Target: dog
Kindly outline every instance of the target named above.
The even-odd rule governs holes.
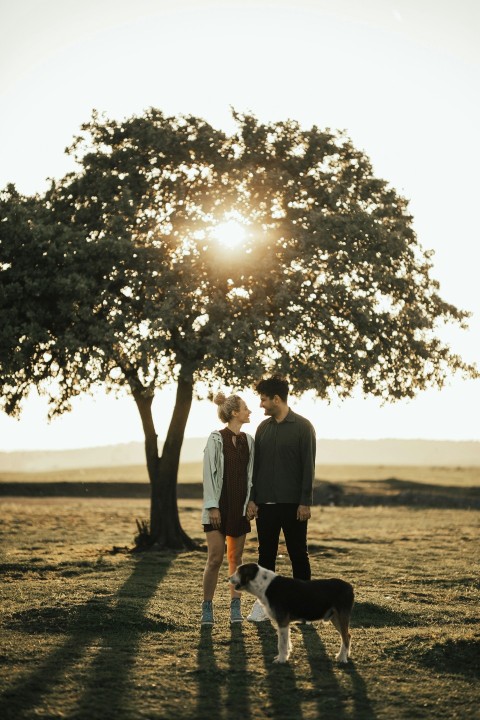
[[[347,664],[351,646],[351,636],[349,630],[349,622],[354,600],[354,591],[351,584],[340,579],[330,579],[305,581],[281,576],[254,563],[239,565],[229,581],[237,591],[247,591],[259,599],[271,619],[277,627],[278,643],[278,655],[274,658],[275,663],[287,663],[291,650],[290,623],[294,621],[312,621],[316,620],[331,621],[341,637],[340,651],[336,656],[336,661]]]

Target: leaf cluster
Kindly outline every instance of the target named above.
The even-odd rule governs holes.
[[[252,116],[234,113],[237,129],[230,137],[196,117],[169,117],[154,109],[119,122],[94,114],[70,147],[79,168],[53,184],[44,197],[23,198],[10,186],[2,196],[0,232],[1,371],[5,410],[15,413],[30,385],[49,386],[55,411],[62,412],[73,396],[101,383],[111,389],[152,394],[156,388],[184,376],[206,387],[221,383],[246,386],[264,372],[276,370],[288,376],[296,393],[312,388],[321,397],[350,394],[355,387],[390,400],[412,395],[430,385],[441,385],[452,370],[471,376],[477,373],[438,339],[436,330],[444,321],[464,325],[468,314],[441,300],[430,257],[417,242],[407,204],[385,181],[375,177],[369,160],[344,134],[313,128],[306,130],[294,121],[262,123]],[[229,216],[239,218],[246,231],[245,243],[229,252],[214,239],[215,226]]]

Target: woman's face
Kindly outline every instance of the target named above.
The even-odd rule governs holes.
[[[242,423],[248,423],[250,419],[251,412],[248,408],[244,400],[242,398],[240,401],[240,408],[235,414],[237,420]]]

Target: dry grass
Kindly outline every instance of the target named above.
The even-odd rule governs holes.
[[[479,718],[478,653],[480,648],[478,562],[478,511],[381,507],[315,507],[309,534],[314,576],[340,576],[352,581],[356,588],[352,661],[346,668],[337,666],[333,659],[339,639],[329,624],[294,629],[294,656],[287,666],[272,665],[276,636],[270,624],[230,626],[228,622],[228,587],[221,580],[216,597],[217,622],[212,630],[201,630],[198,624],[201,579],[205,558],[204,552],[133,555],[111,552],[112,547],[132,544],[135,519],[147,516],[147,501],[60,499],[2,500],[2,631],[0,717],[5,718],[78,718],[127,720],[165,718],[255,720],[262,718],[309,720],[316,718],[354,719]],[[199,501],[181,501],[182,523],[191,535],[202,541]],[[253,532],[244,559],[256,560],[256,545]],[[278,570],[288,574],[289,566],[282,547]]]
[[[395,478],[414,482],[461,487],[472,486],[480,487],[480,467],[458,467],[362,465],[316,465],[316,478],[330,482],[369,481],[385,480]],[[141,465],[48,471],[26,473],[0,472],[0,482],[140,482],[148,482],[146,467]],[[202,481],[202,463],[181,463],[179,470],[178,483],[196,483]]]

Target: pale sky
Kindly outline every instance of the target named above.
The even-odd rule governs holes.
[[[434,275],[440,282],[443,299],[473,312],[469,332],[447,330],[443,335],[466,360],[480,362],[480,301],[479,172],[480,3],[475,0],[116,0],[0,0],[0,188],[13,181],[22,193],[44,191],[47,177],[60,177],[73,166],[63,152],[93,108],[119,119],[155,106],[170,114],[185,113],[201,116],[227,131],[231,128],[230,107],[255,113],[262,120],[298,119],[302,124],[343,129],[372,160],[375,172],[408,198],[421,245],[434,251]],[[414,400],[381,407],[377,401],[360,397],[331,405],[306,399],[291,405],[311,419],[320,438],[401,438],[480,439],[480,382],[452,379],[447,389],[423,393]],[[44,403],[32,397],[19,422],[0,414],[0,450],[78,447],[142,440],[142,431],[133,400],[99,396],[79,399],[71,413],[47,425]],[[218,423],[213,405],[194,402],[186,436],[203,436]],[[168,391],[158,396],[154,409],[160,437],[165,434],[174,396]],[[262,418],[253,394],[244,395],[254,410],[251,431]]]

